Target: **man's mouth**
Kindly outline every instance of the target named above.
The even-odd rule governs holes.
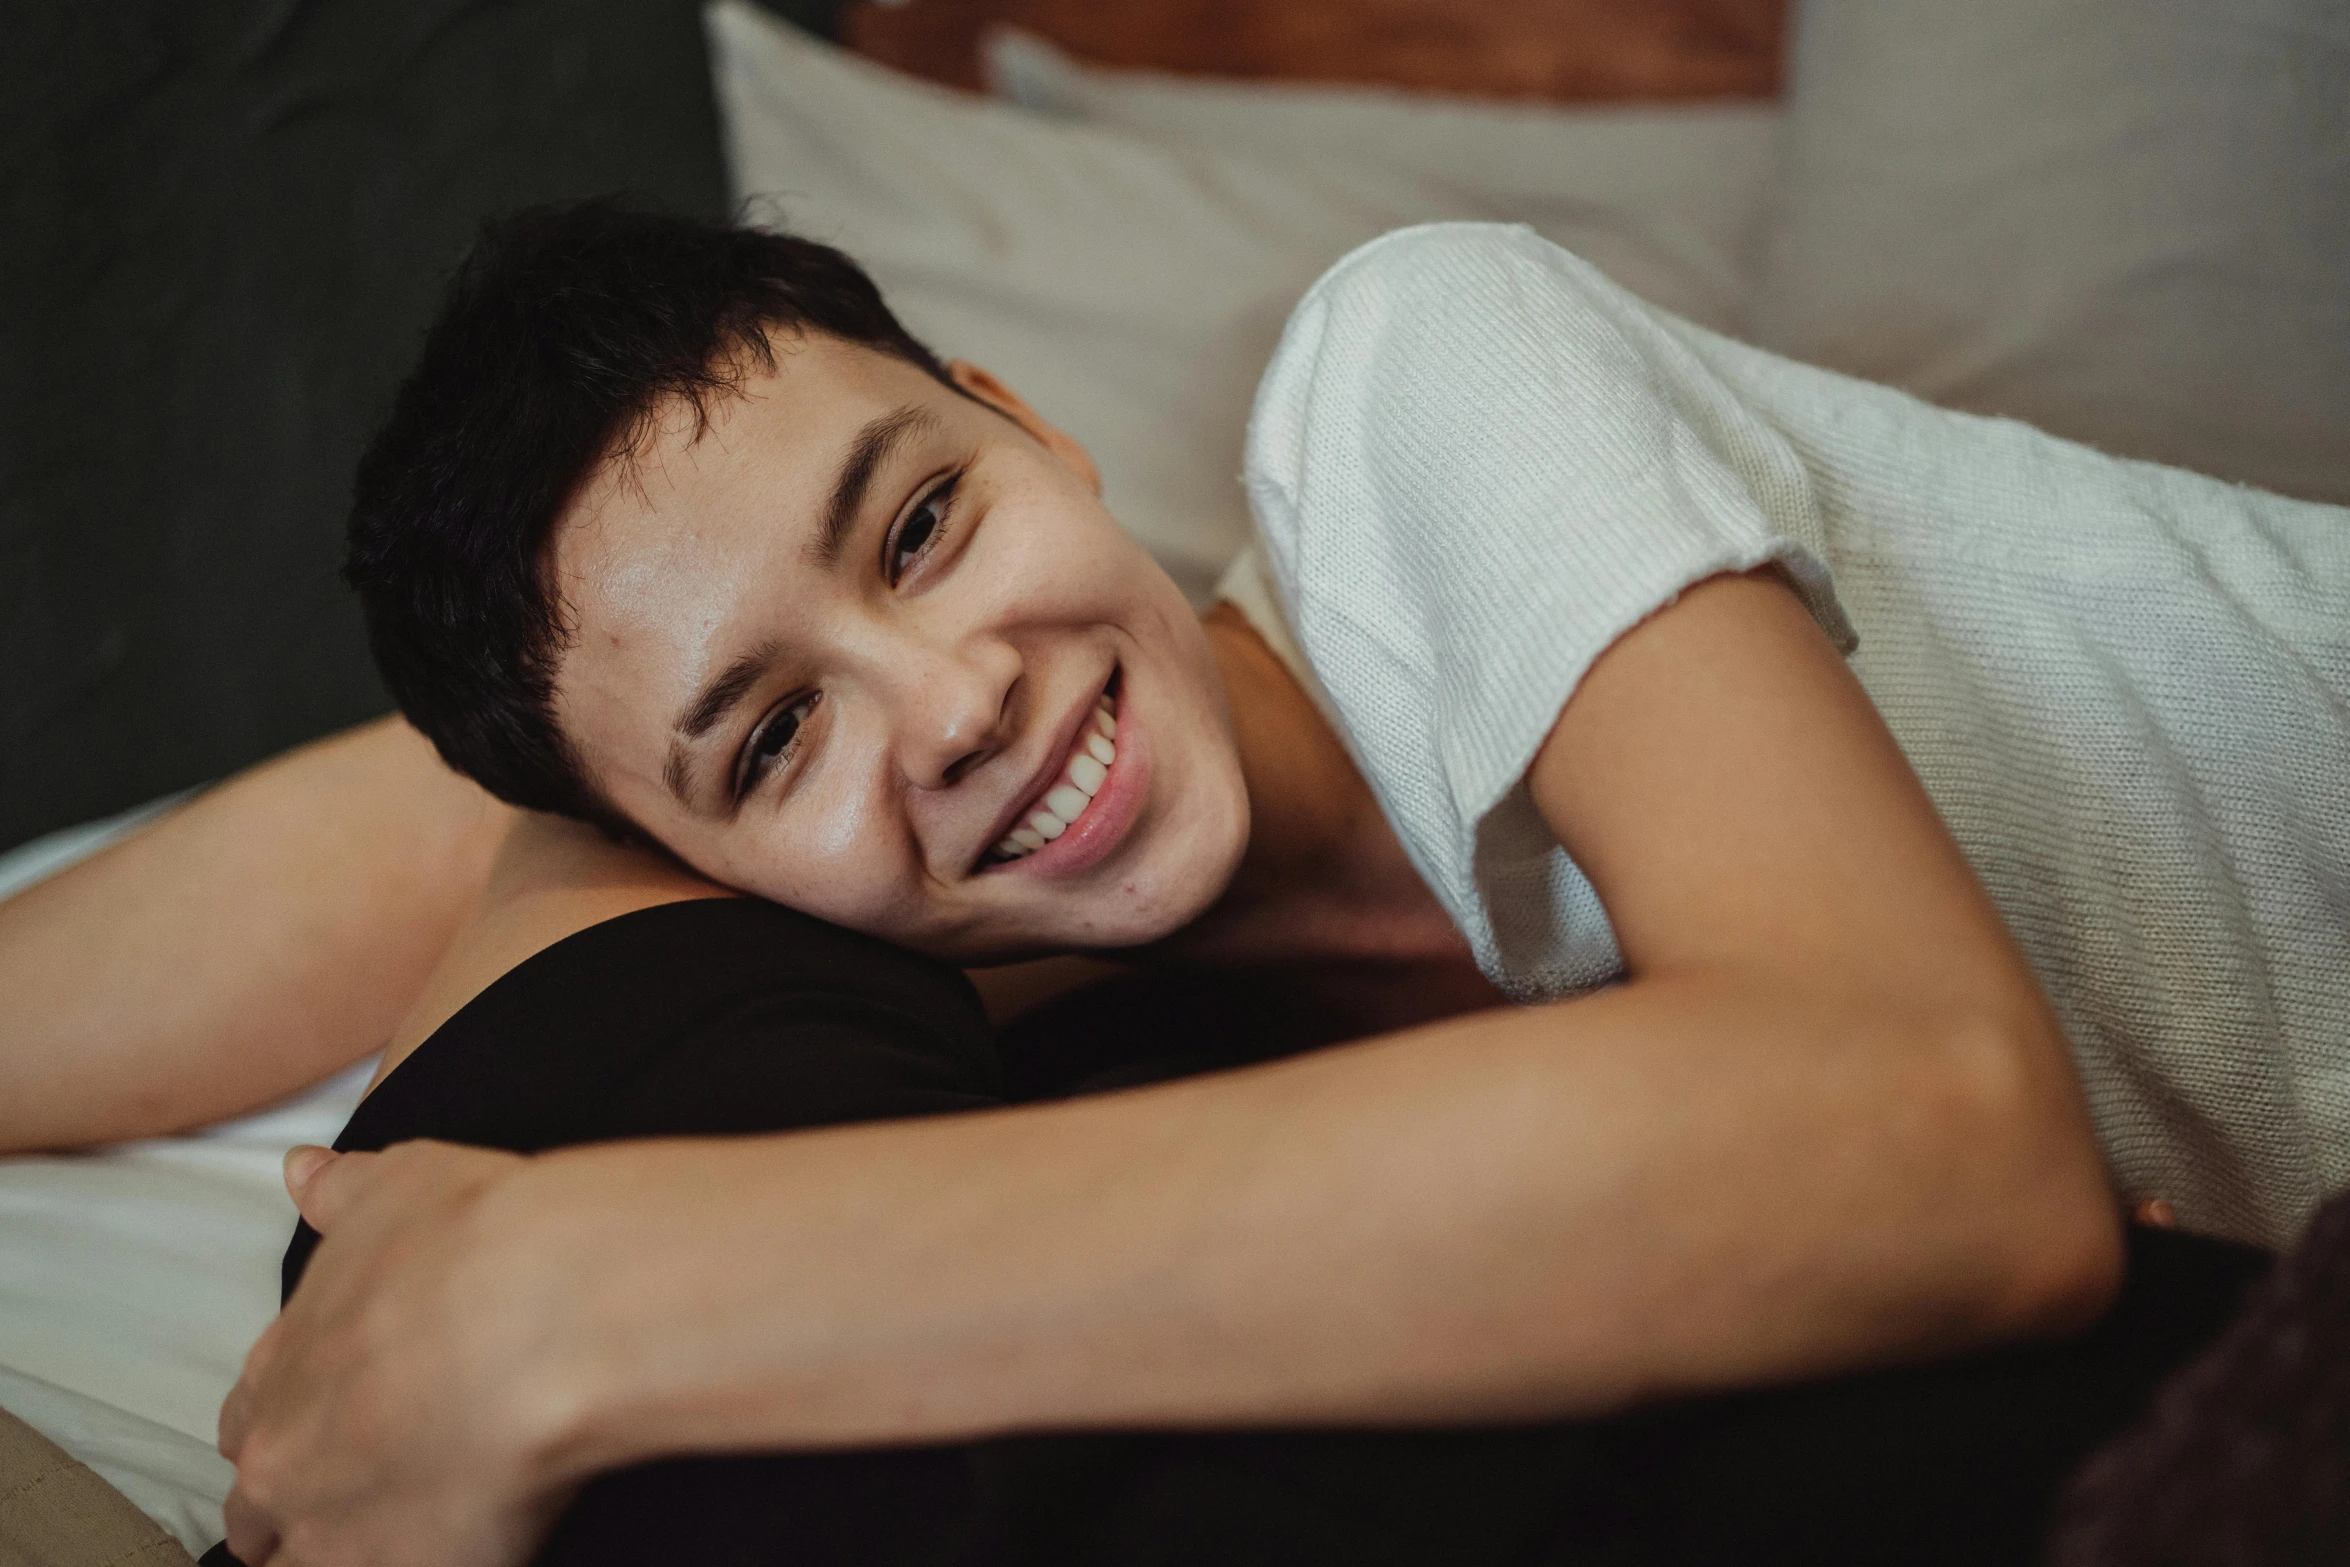
[[[1074,827],[1101,788],[1116,757],[1116,698],[1110,690],[1099,695],[1094,711],[1081,728],[1054,782],[1032,803],[1019,825],[991,848],[983,863],[1000,864],[1027,857]]]

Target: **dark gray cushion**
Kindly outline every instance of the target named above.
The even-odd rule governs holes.
[[[519,205],[619,189],[705,215],[728,202],[697,10],[691,0],[12,0],[0,13],[0,472],[0,846],[220,774],[293,743],[385,710],[352,602],[336,575],[353,462],[417,346],[440,285],[483,218]]]

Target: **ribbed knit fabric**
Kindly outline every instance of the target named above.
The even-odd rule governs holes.
[[[1387,235],[1341,261],[1299,305],[1261,386],[1250,431],[1246,481],[1289,626],[1392,823],[1493,980],[1527,1000],[1576,992],[1618,973],[1619,953],[1595,893],[1534,812],[1522,775],[1587,667],[1619,634],[1705,576],[1776,561],[1851,662],[2032,961],[2067,1029],[2116,1180],[2128,1192],[2168,1197],[2189,1226],[2275,1245],[2288,1240],[2326,1192],[2350,1185],[2350,513],[2107,456],[2011,422],[1966,416],[1738,345],[1651,308],[1527,229],[1445,224]],[[1230,596],[1252,606],[1244,561]]]

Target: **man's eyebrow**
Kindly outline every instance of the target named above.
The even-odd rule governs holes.
[[[744,698],[779,655],[780,649],[772,642],[766,642],[734,659],[702,688],[674,722],[675,735],[663,776],[674,796],[690,805],[690,762],[686,743],[703,737]]]
[[[915,434],[936,428],[937,416],[924,406],[909,404],[869,421],[858,433],[838,474],[823,516],[816,552],[819,564],[829,570],[836,562],[857,517],[874,474],[900,443]]]

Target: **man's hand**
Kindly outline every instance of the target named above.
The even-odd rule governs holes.
[[[287,1157],[286,1182],[305,1218],[325,1236],[288,1308],[258,1340],[221,1412],[219,1449],[239,1467],[226,1511],[230,1549],[250,1567],[335,1567],[347,1563],[501,1567],[524,1560],[565,1497],[534,1468],[547,1426],[534,1420],[529,1372],[555,1323],[541,1302],[519,1300],[492,1201],[529,1162],[512,1154],[417,1141],[377,1154],[337,1154],[298,1147]]]

